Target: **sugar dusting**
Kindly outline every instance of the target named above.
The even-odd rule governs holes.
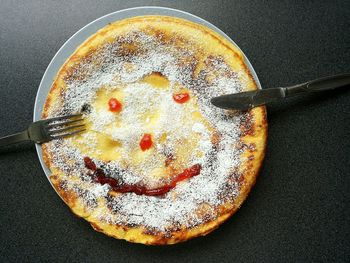
[[[235,169],[240,163],[240,152],[236,146],[239,141],[241,119],[245,117],[243,113],[230,114],[211,105],[210,98],[223,94],[239,92],[241,88],[238,76],[241,72],[233,72],[221,58],[208,57],[203,68],[197,77],[193,78],[193,69],[198,62],[194,55],[195,51],[191,43],[181,48],[169,43],[163,44],[161,37],[151,36],[137,30],[122,36],[116,36],[115,42],[106,44],[85,61],[79,63],[65,80],[67,88],[63,95],[63,107],[53,106],[49,117],[81,111],[84,104],[93,102],[99,89],[104,88],[112,91],[122,86],[125,97],[123,101],[123,110],[118,117],[106,110],[92,108],[90,113],[86,116],[92,122],[91,131],[102,133],[121,143],[126,150],[137,147],[140,136],[147,131],[147,126],[140,124],[146,111],[157,111],[159,116],[154,134],[156,142],[164,133],[169,134],[166,141],[167,150],[160,144],[155,146],[155,157],[138,173],[123,169],[117,160],[107,163],[94,159],[95,163],[104,169],[107,175],[129,184],[146,183],[149,187],[157,184],[146,176],[152,168],[163,165],[156,157],[160,153],[175,147],[183,139],[194,133],[200,136],[198,147],[203,156],[192,155],[187,166],[198,163],[202,166],[201,174],[181,183],[162,197],[146,196],[127,193],[112,197],[108,195],[109,187],[92,182],[88,175],[89,171],[83,165],[83,154],[73,144],[73,138],[48,142],[48,149],[53,157],[53,164],[64,172],[67,181],[66,188],[76,191],[92,212],[96,207],[91,204],[100,198],[104,198],[110,210],[99,214],[99,219],[114,224],[121,224],[134,226],[141,225],[153,230],[166,232],[175,227],[193,227],[216,217],[216,207],[235,198],[239,192],[239,184],[234,180],[230,180]],[[218,145],[214,146],[210,139],[210,132],[201,122],[193,122],[191,113],[195,110],[190,106],[176,104],[172,99],[172,93],[179,84],[187,88],[197,98],[200,112],[217,131],[220,137]],[[153,72],[159,72],[170,81],[170,90],[157,89],[146,83],[138,82],[145,76]],[[88,147],[95,147],[97,142],[93,134],[82,135]],[[137,52],[126,53],[122,46],[126,43],[133,43],[138,47]],[[124,126],[112,126],[119,117]],[[68,179],[77,175],[81,180],[77,181]],[[214,72],[216,77],[212,80],[207,80]],[[204,213],[200,212],[203,207]]]

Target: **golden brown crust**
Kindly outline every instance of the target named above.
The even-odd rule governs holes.
[[[202,236],[207,234],[216,228],[236,212],[246,198],[252,187],[254,185],[264,157],[267,137],[267,128],[266,111],[265,107],[258,107],[251,110],[249,114],[251,118],[242,124],[242,134],[241,141],[244,148],[241,159],[245,160],[240,166],[240,192],[233,203],[228,203],[218,208],[220,212],[217,218],[192,228],[177,230],[167,234],[156,232],[149,232],[143,227],[133,227],[109,224],[96,219],[81,201],[75,192],[66,190],[63,186],[65,182],[60,177],[60,173],[52,169],[51,181],[55,188],[62,198],[75,214],[89,221],[94,229],[107,235],[120,239],[124,239],[128,241],[153,245],[161,245],[178,243],[198,236]],[[250,79],[247,89],[256,89],[256,85],[249,71],[243,61],[243,57],[237,49],[225,39],[207,28],[182,19],[167,17],[138,17],[113,23],[100,30],[94,35],[85,41],[64,64],[60,70],[52,86],[44,106],[42,117],[47,119],[51,107],[60,96],[65,87],[62,81],[65,76],[69,75],[72,65],[90,54],[101,42],[110,37],[110,32],[119,28],[128,23],[136,23],[142,21],[146,21],[150,22],[155,20],[159,21],[160,19],[164,22],[178,24],[198,30],[217,41],[217,44],[235,57],[235,61]],[[45,145],[43,145],[43,157],[47,166],[51,168],[52,158]]]

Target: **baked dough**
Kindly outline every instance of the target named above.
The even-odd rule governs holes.
[[[84,114],[87,130],[81,134],[64,139],[56,140],[43,144],[43,157],[52,174],[49,178],[59,194],[74,213],[88,221],[94,229],[116,238],[139,243],[155,245],[176,243],[209,233],[232,215],[239,208],[254,184],[263,160],[266,145],[267,125],[265,107],[257,107],[247,112],[227,111],[214,107],[210,102],[210,98],[220,95],[258,89],[244,61],[243,56],[239,50],[222,36],[203,26],[183,19],[164,16],[144,16],[126,19],[107,25],[84,42],[64,64],[57,74],[45,103],[42,117],[47,118],[80,112]],[[153,143],[145,149],[139,146],[145,133],[151,137]],[[121,103],[116,111],[112,111],[109,105],[111,97]],[[189,97],[182,104],[173,99],[179,94],[185,94]],[[167,191],[161,194],[151,195],[152,189],[163,189],[167,186]],[[180,177],[194,167],[201,168],[190,176]],[[97,180],[98,172],[102,173],[105,181]],[[119,185],[114,188],[110,181]],[[183,178],[175,183],[175,178]],[[90,167],[85,163],[90,160]]]

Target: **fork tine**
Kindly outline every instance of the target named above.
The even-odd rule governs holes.
[[[48,133],[52,135],[53,134],[58,134],[66,131],[75,129],[76,128],[85,127],[85,124],[81,124],[79,125],[70,126],[63,128],[59,129],[49,130],[49,132]]]
[[[47,128],[54,128],[54,127],[66,125],[71,124],[85,120],[82,117],[81,119],[73,120],[66,121],[57,123],[51,123],[46,125]]]
[[[54,121],[61,121],[76,117],[80,117],[83,115],[79,113],[80,114],[74,114],[62,116],[51,118],[45,120],[50,123]]]
[[[69,133],[65,133],[56,135],[50,135],[52,139],[57,139],[64,138],[80,133],[86,130],[87,129],[80,129],[82,130],[77,130]]]

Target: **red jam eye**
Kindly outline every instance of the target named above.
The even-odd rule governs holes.
[[[122,104],[115,98],[111,98],[108,102],[109,108],[110,111],[115,112],[120,112],[122,108]]]
[[[173,97],[174,101],[181,104],[186,102],[190,99],[190,95],[187,93],[176,93],[178,94],[173,94]]]
[[[153,143],[151,134],[144,134],[140,142],[140,147],[142,151],[144,151],[150,149],[152,147]]]

